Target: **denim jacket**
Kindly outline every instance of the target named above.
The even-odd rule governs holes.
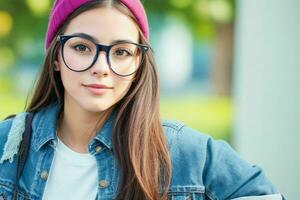
[[[172,171],[171,184],[168,193],[168,199],[177,200],[202,200],[206,199],[215,200],[232,199],[251,200],[249,199],[277,200],[284,199],[273,186],[258,166],[252,165],[241,158],[236,153],[226,142],[215,140],[208,136],[183,125],[182,123],[170,121],[163,121],[162,124],[167,141],[172,163]],[[41,200],[53,158],[55,147],[57,143],[56,128],[57,119],[60,107],[57,103],[53,103],[38,111],[34,116],[32,124],[32,134],[29,152],[22,175],[18,182],[19,190],[17,195],[19,200]],[[112,114],[95,136],[88,146],[89,153],[95,156],[97,163],[99,185],[97,200],[110,200],[114,198],[117,193],[120,175],[118,163],[112,152],[112,127],[114,120],[114,115]],[[8,119],[0,123],[0,200],[11,200],[16,169],[16,157],[25,126],[25,119],[26,113],[20,113],[13,119]]]

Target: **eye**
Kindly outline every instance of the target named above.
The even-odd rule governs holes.
[[[116,56],[132,56],[132,52],[131,54],[130,50],[124,49],[116,49],[114,53]]]
[[[78,44],[80,45],[74,45],[73,48],[74,49],[77,51],[82,52],[90,51],[90,49],[86,46],[82,44]]]

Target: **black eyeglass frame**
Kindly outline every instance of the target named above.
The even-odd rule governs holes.
[[[57,41],[59,41],[61,45],[61,53],[64,63],[71,71],[78,72],[82,72],[87,70],[91,68],[96,62],[99,56],[99,52],[103,50],[106,54],[106,60],[111,71],[117,75],[120,76],[124,77],[129,76],[137,72],[139,68],[143,62],[145,55],[150,48],[151,50],[151,47],[147,45],[135,43],[134,42],[126,41],[117,42],[111,45],[105,45],[99,44],[95,42],[89,38],[84,36],[85,35],[58,35],[57,37]],[[70,67],[66,62],[64,56],[64,46],[67,41],[72,38],[75,38],[73,37],[78,37],[86,39],[93,43],[96,47],[96,53],[92,62],[91,65],[86,68],[82,70],[75,70]],[[123,75],[119,74],[112,69],[109,56],[110,51],[112,48],[113,47],[120,44],[125,44],[123,43],[128,43],[136,45],[140,49],[142,53],[142,57],[141,61],[139,65],[135,71],[129,74]]]

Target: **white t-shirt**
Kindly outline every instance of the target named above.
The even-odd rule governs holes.
[[[68,199],[77,200],[95,200],[97,194],[98,184],[98,177],[96,160],[94,156],[88,153],[79,153],[74,151],[67,146],[58,138],[58,142],[55,151],[53,160],[46,184],[45,189],[43,196],[43,200],[64,200]]]

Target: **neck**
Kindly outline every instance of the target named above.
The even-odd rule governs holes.
[[[112,108],[102,112],[89,112],[78,106],[71,106],[66,104],[59,118],[57,129],[58,136],[62,142],[73,150],[80,153],[84,153],[88,152],[88,145],[93,138],[94,138],[97,133],[99,129],[101,129],[103,125],[108,118],[111,113]]]

